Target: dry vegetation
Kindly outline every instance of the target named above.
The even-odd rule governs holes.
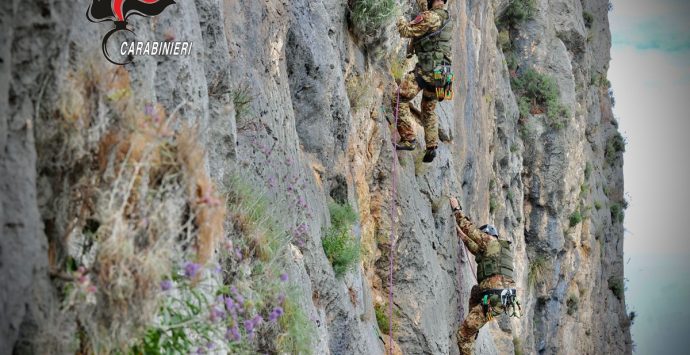
[[[160,283],[172,273],[173,266],[185,259],[193,259],[202,265],[212,257],[216,245],[224,233],[225,205],[210,179],[204,165],[204,151],[197,145],[195,129],[176,122],[176,111],[168,115],[160,105],[144,102],[133,96],[128,73],[121,68],[108,70],[89,62],[78,70],[66,73],[62,94],[57,101],[57,114],[73,132],[67,141],[74,153],[81,147],[81,155],[93,160],[85,174],[94,176],[82,182],[82,189],[91,193],[80,195],[82,201],[73,203],[82,207],[64,242],[81,244],[81,254],[72,256],[70,265],[53,265],[54,268],[74,273],[75,283],[65,285],[65,310],[75,312],[81,333],[80,351],[100,353],[128,349],[154,319],[159,308]],[[101,125],[94,131],[95,122]]]

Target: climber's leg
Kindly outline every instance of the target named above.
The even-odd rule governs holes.
[[[457,338],[459,349],[461,355],[472,355],[476,337],[480,328],[487,322],[482,306],[479,304],[471,303],[469,312],[458,331]]]
[[[425,135],[426,151],[422,162],[428,163],[432,162],[436,155],[436,150],[438,143],[438,131],[437,116],[435,112],[435,108],[437,103],[437,99],[435,91],[426,89],[423,92],[421,105],[422,121],[424,127]]]
[[[393,94],[392,103],[393,110],[395,110],[397,104],[399,107],[398,122],[397,127],[400,137],[400,142],[398,145],[398,149],[409,150],[414,150],[415,146],[414,142],[416,137],[413,127],[413,123],[414,119],[410,110],[409,103],[419,92],[420,90],[413,73],[407,73],[402,79],[399,87],[400,93],[399,104],[398,101],[397,95]]]
[[[421,104],[422,122],[424,127],[426,146],[427,149],[435,149],[438,144],[438,131],[437,116],[435,112],[435,108],[438,102],[434,91],[425,89],[423,93]]]

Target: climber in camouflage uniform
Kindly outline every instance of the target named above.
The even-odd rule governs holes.
[[[416,67],[402,78],[399,88],[399,116],[397,128],[401,138],[396,148],[400,150],[414,150],[416,146],[415,134],[412,123],[414,119],[410,110],[410,102],[422,90],[421,115],[421,120],[424,127],[426,146],[426,150],[423,162],[431,162],[435,158],[438,141],[437,117],[434,111],[438,100],[433,75],[434,71],[443,66],[450,68],[451,56],[451,44],[452,24],[448,12],[444,7],[446,0],[428,0],[425,7],[431,10],[421,12],[413,21],[409,22],[400,17],[397,22],[397,28],[401,36],[412,39],[411,45],[418,60]],[[393,109],[395,109],[398,102],[397,95],[393,97]]]
[[[475,256],[477,267],[477,280],[478,284],[473,287],[470,296],[468,313],[457,334],[458,346],[462,355],[472,355],[475,340],[480,328],[489,321],[502,313],[519,317],[520,305],[516,295],[515,284],[513,277],[513,256],[510,241],[500,238],[495,227],[491,225],[487,225],[477,228],[460,209],[458,202],[454,197],[450,201],[457,224],[456,229],[458,235],[471,253]]]

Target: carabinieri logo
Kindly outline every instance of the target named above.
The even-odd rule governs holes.
[[[174,0],[92,0],[92,4],[88,8],[86,15],[89,21],[95,23],[110,21],[114,22],[115,27],[104,36],[102,42],[102,50],[105,57],[109,62],[118,65],[123,65],[131,63],[135,55],[188,55],[191,51],[192,42],[140,42],[136,41],[126,42],[122,42],[120,49],[120,55],[125,56],[126,60],[123,62],[118,62],[112,59],[108,51],[107,44],[109,38],[116,33],[120,31],[125,31],[134,34],[132,30],[127,27],[128,23],[127,21],[130,16],[137,15],[144,17],[151,17],[156,16],[163,12],[168,6],[176,4]]]

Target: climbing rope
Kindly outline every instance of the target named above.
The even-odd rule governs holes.
[[[395,218],[397,202],[397,169],[398,157],[395,145],[396,135],[392,134],[392,142],[393,160],[391,174],[392,174],[391,187],[392,201],[390,205],[390,218],[391,222],[389,248],[389,300],[389,307],[388,311],[389,319],[389,355],[393,355],[393,277],[394,257],[395,249],[394,245],[395,241]],[[400,91],[399,85],[396,94],[396,106],[394,114],[395,132],[397,132],[397,127],[399,111]]]

